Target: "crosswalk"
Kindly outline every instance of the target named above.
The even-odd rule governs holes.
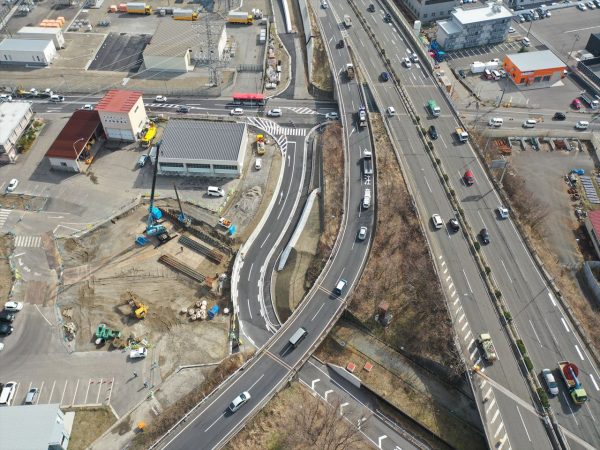
[[[0,229],[3,227],[7,219],[11,212],[11,210],[1,209],[0,210]]]
[[[36,248],[41,247],[41,236],[15,236],[15,247],[19,247]]]
[[[271,120],[262,118],[249,116],[245,118],[246,123],[262,129],[266,131],[266,132],[275,136],[281,135],[294,136],[305,136],[307,131],[305,128],[282,127],[275,122]]]
[[[297,114],[312,115],[320,114],[318,112],[310,108],[306,107],[285,107],[281,109],[286,109],[291,111]]]

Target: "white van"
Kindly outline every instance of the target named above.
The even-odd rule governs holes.
[[[363,200],[362,202],[362,206],[364,209],[368,209],[371,205],[371,190],[368,188],[366,188],[364,194]]]
[[[219,197],[223,197],[225,196],[225,192],[222,188],[214,186],[208,186],[207,191],[207,195],[212,196]]]
[[[492,70],[492,75],[494,80],[498,80],[502,77],[501,76],[500,72],[496,70]]]
[[[289,340],[289,344],[294,348],[305,338],[308,333],[306,329],[304,327],[300,327],[291,337]]]
[[[501,127],[503,124],[503,119],[501,118],[490,118],[488,124],[491,127]]]
[[[15,394],[17,386],[17,383],[13,381],[6,383],[0,394],[0,406],[11,406],[13,398]]]
[[[579,121],[575,124],[575,128],[579,130],[584,130],[588,128],[589,126],[589,122],[587,121]]]
[[[523,46],[528,47],[530,46],[530,42],[529,38],[525,37],[524,37],[521,42]]]
[[[54,94],[50,96],[50,102],[63,102],[65,98],[63,98],[65,97],[60,95]]]
[[[396,111],[394,107],[393,106],[389,106],[387,109],[387,115],[391,117],[396,115]]]
[[[537,121],[533,119],[527,119],[522,123],[523,128],[534,128],[537,123]]]

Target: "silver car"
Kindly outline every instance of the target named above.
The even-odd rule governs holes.
[[[240,409],[251,397],[249,393],[250,392],[245,391],[239,395],[233,400],[229,406],[229,410],[233,413]]]
[[[542,376],[547,386],[548,390],[551,395],[558,395],[559,391],[558,386],[554,377],[550,369],[543,369],[542,372]]]

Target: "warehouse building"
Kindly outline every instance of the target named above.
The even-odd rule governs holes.
[[[14,39],[6,38],[0,44],[0,64],[21,64],[45,66],[51,64],[57,54],[55,46],[51,39],[40,40],[20,39]]]
[[[109,90],[95,108],[99,115],[107,139],[129,141],[136,141],[148,120],[142,96],[142,92],[137,91],[117,90]]]
[[[197,22],[191,21],[169,20],[161,20],[150,42],[143,51],[144,67],[149,70],[176,72],[188,72],[194,70],[194,60],[207,60],[211,51],[213,59],[218,60],[222,59],[227,40],[224,23],[221,27],[220,32],[214,34],[216,48],[210,50],[206,43],[205,31],[201,31]]]
[[[16,144],[19,139],[28,126],[33,116],[33,113],[30,102],[13,101],[0,103],[0,164],[2,165],[15,162],[17,158],[17,149]]]
[[[503,67],[515,84],[524,87],[548,87],[565,76],[566,65],[555,55],[548,49],[543,51],[529,52],[506,55],[503,62]]]
[[[247,127],[246,123],[218,122],[179,119],[181,120],[170,120],[165,128],[159,152],[158,174],[167,175],[172,175],[233,178],[241,175],[244,164],[245,155],[248,142]]]
[[[450,16],[454,8],[459,5],[459,0],[399,0],[399,3],[411,13],[414,17],[414,18],[423,22],[433,22],[437,20],[446,18]]]
[[[31,450],[35,449],[54,450],[68,450],[68,446],[75,416],[75,412],[62,413],[58,404],[37,404],[6,407],[0,408],[1,440],[0,448],[4,449],[17,450]]]
[[[71,117],[50,147],[45,156],[48,158],[52,169],[78,173],[84,171],[87,165],[86,161],[90,160],[92,153],[92,147],[98,139],[102,137],[103,131],[98,111],[80,110],[76,110]]]
[[[586,45],[585,49],[591,54],[595,57],[600,57],[600,33],[595,33],[591,34]]]
[[[38,27],[33,27],[25,26],[20,29],[17,33],[18,38],[22,39],[37,40],[52,40],[53,44],[57,50],[65,47],[65,42],[64,36],[60,28]]]
[[[498,43],[503,42],[507,37],[513,15],[501,2],[488,2],[485,7],[471,9],[455,8],[448,20],[437,21],[438,26],[436,41],[445,51],[449,51]]]

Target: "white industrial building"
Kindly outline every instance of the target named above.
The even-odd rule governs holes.
[[[136,141],[148,120],[142,96],[142,92],[137,91],[115,90],[109,90],[95,108],[99,115],[106,137],[113,140]]]
[[[469,9],[455,8],[448,20],[437,21],[438,27],[436,41],[445,51],[449,51],[503,42],[507,37],[513,15],[507,8],[503,6],[501,0],[489,2],[484,7]]]
[[[459,0],[400,0],[397,2],[410,11],[414,16],[414,18],[424,22],[433,22],[437,20],[449,17],[454,7],[459,6]]]
[[[13,101],[0,103],[0,164],[14,163],[17,158],[17,151],[16,144],[32,119],[33,114],[30,102]]]
[[[164,131],[159,151],[158,173],[162,175],[173,175],[232,178],[241,176],[248,142],[247,127],[246,123],[216,122],[178,119],[169,121]]]
[[[51,39],[43,40],[17,39],[6,38],[0,44],[0,64],[17,64],[40,65],[49,65],[57,55],[55,45]]]
[[[60,409],[58,404],[35,404],[33,405],[16,405],[0,408],[0,448],[14,450],[31,450],[35,449],[52,450],[68,450],[68,446],[76,412],[69,412],[63,413]]]
[[[56,49],[64,48],[65,44],[65,39],[61,29],[59,28],[39,27],[35,27],[25,26],[20,29],[17,33],[17,37],[22,39],[47,40],[52,40]]]
[[[214,22],[211,22],[214,42],[213,49],[208,48],[205,26],[195,21],[161,20],[150,42],[145,48],[143,52],[144,65],[147,70],[178,72],[188,72],[194,69],[194,60],[201,60],[208,59],[209,52],[212,51],[214,60],[222,59],[227,40],[226,30],[223,23],[218,33],[214,33]]]

